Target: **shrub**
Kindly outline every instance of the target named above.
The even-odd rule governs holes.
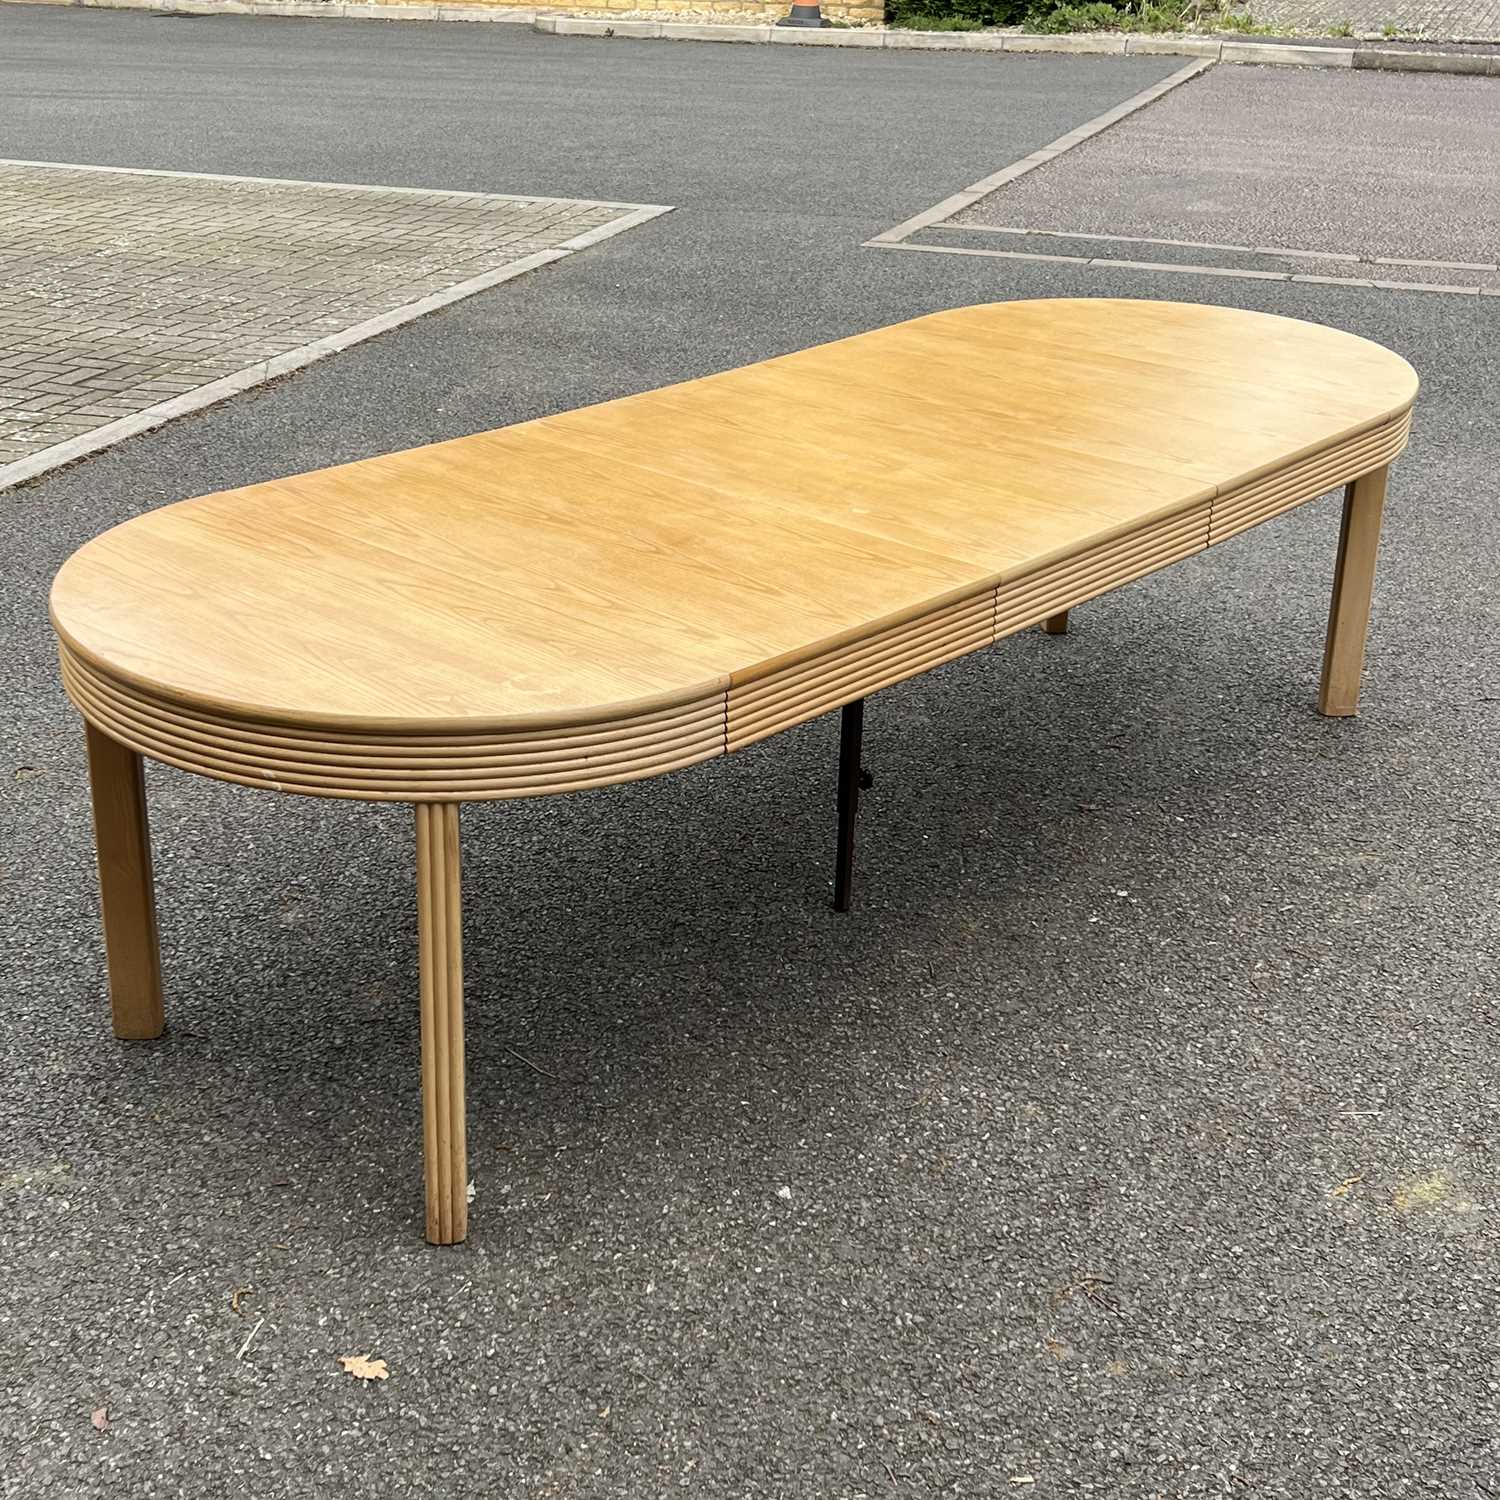
[[[932,14],[929,10],[904,12],[899,20],[895,20],[895,13],[892,9],[887,14],[892,23],[908,29],[927,31],[977,31],[983,29],[982,23],[976,19],[961,16]]]
[[[891,25],[913,29],[942,30],[972,30],[987,26],[1003,26],[1019,24],[1027,12],[1029,0],[887,0],[887,19]]]
[[[1222,0],[887,0],[887,18],[890,25],[923,30],[975,30],[987,26],[1021,25],[1028,31],[1048,33],[1084,32],[1111,29],[1144,32],[1208,29],[1216,27],[1257,32],[1269,29],[1256,26],[1248,15],[1226,14],[1220,8]]]
[[[1059,5],[1051,9],[1033,9],[1025,16],[1024,25],[1028,31],[1043,33],[1061,33],[1084,32],[1118,28],[1125,18],[1120,10],[1105,0],[1085,0],[1085,3]]]

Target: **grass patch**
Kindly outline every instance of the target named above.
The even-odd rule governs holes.
[[[1278,34],[1276,28],[1256,23],[1248,12],[1226,13],[1216,18],[1210,29],[1229,31],[1244,35],[1269,36]]]

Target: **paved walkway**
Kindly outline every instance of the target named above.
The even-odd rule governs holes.
[[[108,441],[114,424],[243,372],[269,379],[311,343],[345,334],[374,319],[402,321],[421,312],[423,299],[478,290],[544,256],[557,256],[639,218],[634,206],[586,201],[252,180],[0,162],[0,484],[25,476],[6,467],[90,435]]]
[[[1345,28],[1355,36],[1382,34],[1407,39],[1432,41],[1479,42],[1500,40],[1500,0],[1260,0],[1249,7],[1258,23],[1322,34]]]

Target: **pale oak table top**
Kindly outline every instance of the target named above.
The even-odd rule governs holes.
[[[1241,310],[1160,302],[1087,299],[1001,303],[947,311],[700,380],[459,439],[168,505],[88,542],[58,573],[51,599],[69,690],[87,715],[136,749],[210,774],[316,793],[413,799],[523,795],[650,774],[718,754],[1009,633],[1056,576],[1063,606],[1216,541],[1238,512],[1248,525],[1398,453],[1418,381],[1407,362],[1378,345],[1327,327]],[[1147,555],[1131,537],[1160,539]]]

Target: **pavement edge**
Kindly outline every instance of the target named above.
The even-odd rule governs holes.
[[[1227,40],[1218,37],[1092,33],[1054,35],[987,32],[926,32],[877,27],[812,29],[562,15],[476,4],[373,3],[369,0],[21,0],[26,3],[203,15],[242,15],[326,19],[450,21],[524,25],[541,34],[596,37],[913,50],[1120,55],[1181,55],[1230,64],[1369,69],[1500,77],[1500,54],[1417,52],[1383,48],[1332,47],[1269,39]]]

